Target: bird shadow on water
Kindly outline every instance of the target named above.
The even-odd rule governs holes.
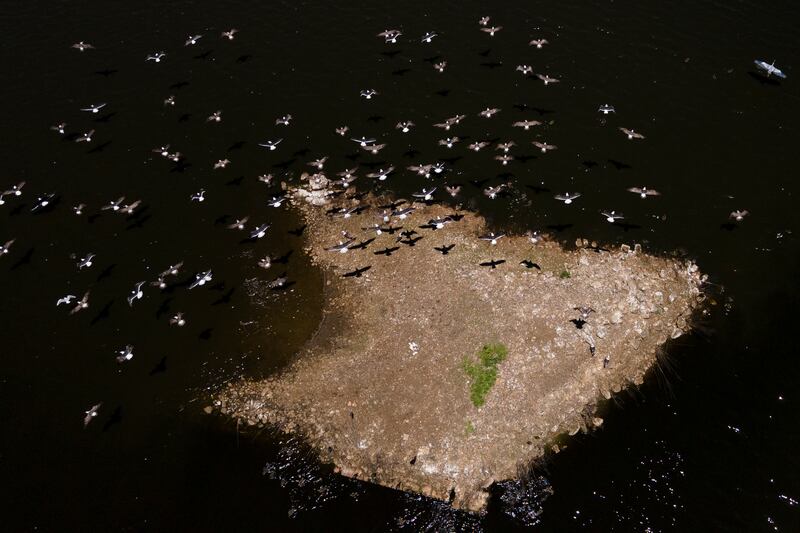
[[[114,74],[118,73],[118,69],[109,68],[107,69],[99,70],[94,72],[94,74],[102,76],[107,78],[114,75]]]
[[[99,144],[86,152],[88,154],[93,154],[102,152],[113,143],[110,140],[103,143]]]
[[[150,371],[148,375],[150,376],[154,376],[161,373],[165,373],[167,369],[166,365],[167,357],[163,356],[157,364]]]
[[[111,277],[110,276],[117,265],[116,263],[115,263],[108,266],[100,272],[96,279],[96,282],[99,282],[106,278]]]
[[[198,336],[199,339],[207,341],[210,340],[211,336],[212,336],[213,328],[204,328],[206,329],[202,330]]]
[[[236,288],[232,287],[210,305],[216,306],[230,303],[232,297],[236,290]]]
[[[122,419],[122,406],[118,405],[111,414],[107,420],[104,424],[102,429],[105,433],[107,431],[115,425],[121,423]]]
[[[93,319],[91,320],[90,325],[93,326],[102,320],[110,318],[110,310],[114,302],[113,298],[112,300],[105,304]]]
[[[748,74],[751,78],[763,85],[780,86],[781,84],[779,80],[773,77],[768,77],[758,72],[750,71],[749,70]]]
[[[155,316],[157,320],[159,319],[170,311],[170,306],[173,300],[173,297],[168,297],[162,301],[157,310]]]
[[[99,123],[106,123],[110,122],[112,118],[116,116],[118,114],[115,112],[111,112],[95,119],[94,122]]]
[[[32,246],[9,268],[12,270],[16,270],[22,266],[30,264],[35,250]]]

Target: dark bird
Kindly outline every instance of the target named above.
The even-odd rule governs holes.
[[[350,246],[351,251],[352,250],[361,249],[366,249],[367,246],[375,240],[375,238],[374,237],[358,243]]]
[[[529,269],[534,268],[536,268],[537,270],[541,270],[541,266],[527,259],[524,260],[519,263]]]
[[[400,247],[396,246],[394,247],[387,247],[381,250],[380,250],[373,252],[376,255],[381,255],[390,256],[396,251],[400,249]]]
[[[494,270],[497,266],[506,262],[506,261],[502,259],[500,260],[493,260],[485,262],[480,263],[479,266],[482,266],[489,267]]]
[[[454,248],[455,244],[451,244],[449,245],[444,245],[440,247],[434,247],[434,251],[435,250],[439,252],[443,255],[446,255]]]
[[[358,268],[352,271],[343,274],[343,277],[360,277],[366,272],[371,269],[371,265],[363,267],[359,268]]]

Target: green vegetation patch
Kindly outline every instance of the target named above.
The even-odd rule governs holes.
[[[564,279],[571,278],[571,274],[568,270],[564,269],[565,270],[562,270],[560,274],[560,278]]]
[[[484,405],[488,393],[496,382],[497,374],[497,366],[507,358],[507,349],[503,344],[498,343],[484,345],[478,353],[477,362],[475,362],[468,357],[464,357],[463,368],[470,379],[470,398],[472,402],[476,407],[480,407]]]

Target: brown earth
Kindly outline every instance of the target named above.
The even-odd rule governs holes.
[[[553,241],[533,244],[526,236],[507,236],[493,246],[476,238],[486,231],[484,220],[474,213],[462,212],[463,218],[438,230],[419,229],[432,218],[452,214],[454,210],[438,205],[413,204],[418,208],[408,219],[394,222],[423,236],[414,246],[396,242],[399,233],[376,235],[361,229],[380,221],[375,216],[378,199],[368,199],[372,209],[347,219],[329,217],[322,208],[294,199],[307,221],[307,253],[325,273],[325,301],[321,326],[287,370],[267,380],[237,382],[220,393],[214,404],[224,414],[251,424],[270,424],[305,437],[324,461],[333,463],[341,474],[450,501],[454,506],[473,511],[485,509],[489,484],[516,476],[520,468],[541,457],[557,435],[598,427],[603,420],[593,417],[598,401],[632,384],[640,384],[662,344],[688,331],[687,321],[700,300],[701,277],[695,265],[684,260],[646,255],[636,246],[605,251],[586,248],[567,250]],[[508,347],[508,357],[499,367],[497,380],[480,409],[472,405],[463,361],[491,341]],[[323,250],[339,241],[343,230],[357,237],[356,243],[376,237],[366,248],[340,253]],[[581,330],[572,323],[582,305],[595,309]],[[389,257],[372,253],[392,245],[401,248]],[[344,273],[370,265],[361,277],[342,277]],[[447,256],[433,250],[433,246],[456,244]],[[492,259],[505,259],[495,270],[478,264]],[[541,270],[520,265],[525,258],[539,264]]]

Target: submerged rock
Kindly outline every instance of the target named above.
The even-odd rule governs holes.
[[[452,502],[453,506],[472,511],[484,510],[492,482],[516,478],[520,468],[541,457],[557,435],[599,427],[603,420],[594,416],[597,402],[633,383],[641,383],[645,373],[656,361],[656,351],[668,339],[685,332],[700,291],[700,273],[692,262],[644,254],[638,246],[606,251],[595,246],[569,251],[550,241],[532,245],[526,236],[508,236],[493,246],[476,238],[485,231],[484,220],[474,213],[459,213],[460,219],[437,230],[419,228],[433,219],[454,214],[450,208],[420,204],[401,224],[422,238],[411,244],[388,232],[365,234],[375,217],[331,218],[315,205],[330,197],[310,179],[302,192],[293,193],[307,224],[307,253],[325,273],[323,319],[318,330],[287,370],[267,380],[233,383],[220,393],[216,406],[233,418],[267,422],[306,439],[324,461],[333,463],[340,474]],[[508,350],[481,408],[470,402],[470,379],[464,369],[464,358],[472,358],[486,343],[502,343]],[[354,236],[361,248],[341,253],[324,250],[339,241],[343,230]],[[592,309],[580,324],[578,306]],[[372,267],[357,276],[342,277],[366,266]],[[397,246],[391,256],[372,253]],[[540,268],[524,268],[522,260],[534,261]],[[454,244],[446,255],[433,248]],[[493,269],[479,264],[504,259]]]

